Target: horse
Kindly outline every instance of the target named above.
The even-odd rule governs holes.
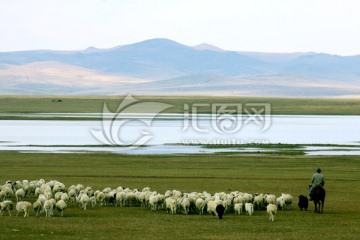
[[[315,208],[314,212],[317,213],[321,213],[322,215],[323,211],[324,204],[325,198],[325,193],[326,193],[324,188],[320,187],[315,187],[312,194],[312,198],[314,202],[315,206]]]

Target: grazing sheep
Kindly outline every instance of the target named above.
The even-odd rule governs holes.
[[[54,208],[53,200],[52,202],[50,198],[48,201],[47,199],[44,203],[43,207],[45,211],[46,217],[50,217],[53,216],[53,206]]]
[[[76,189],[74,188],[72,188],[68,190],[68,194],[70,201],[75,202],[76,198],[77,193],[76,195]]]
[[[21,202],[17,202],[16,207],[17,213],[16,215],[17,217],[20,212],[24,212],[24,217],[28,217],[30,213],[31,207],[32,209],[32,204],[30,202],[24,201],[19,201]]]
[[[166,209],[167,213],[169,209],[171,214],[176,214],[177,205],[176,204],[176,199],[172,197],[167,198],[165,200]]]
[[[60,200],[62,195],[63,195],[63,192],[56,192],[54,196],[54,198],[57,202],[58,201]]]
[[[264,199],[266,204],[268,205],[269,204],[276,204],[276,196],[272,194],[268,194],[266,195],[265,195]]]
[[[308,198],[306,196],[302,195],[301,196],[300,194],[299,199],[298,205],[301,210],[301,211],[306,210],[307,210],[309,202]]]
[[[55,205],[58,212],[59,212],[59,216],[63,217],[63,213],[64,211],[67,207],[67,205],[65,201],[64,200],[60,200],[55,204],[57,205]]]
[[[245,210],[250,217],[253,213],[254,211],[254,205],[251,203],[245,203]]]
[[[209,201],[207,204],[207,209],[208,213],[211,213],[214,217],[215,215],[218,216],[218,214],[216,210],[216,207],[221,204],[222,204],[222,201],[220,200],[212,200],[214,201]]]
[[[87,203],[88,203],[90,199],[87,194],[83,194],[80,198],[79,203],[80,203],[80,207],[85,210],[86,210]]]
[[[291,205],[293,200],[293,196],[289,194],[286,194],[282,193],[282,195],[281,195],[284,200],[285,205],[284,205],[287,209],[291,209]]]
[[[91,196],[89,199],[90,204],[92,207],[93,208],[97,207],[96,206],[96,200],[95,196]]]
[[[17,202],[21,201],[21,199],[25,197],[25,193],[24,189],[19,189],[17,190],[16,190],[15,194]]]
[[[221,204],[220,204],[216,206],[216,211],[219,218],[220,219],[222,219],[224,211],[225,211],[225,207]]]
[[[4,201],[5,200],[10,200],[12,197],[14,193],[14,192],[11,187],[11,184],[9,188],[9,186],[5,186],[1,191],[1,195]]]
[[[67,193],[63,193],[61,196],[61,199],[59,200],[62,200],[66,202],[69,201],[69,197]]]
[[[119,205],[120,207],[125,206],[125,202],[126,194],[124,191],[120,191],[116,193],[116,197],[115,206]],[[100,203],[100,205],[103,205],[103,201],[104,197],[102,192],[100,192],[97,196],[97,201],[101,202]]]
[[[236,215],[237,214],[241,215],[243,206],[243,203],[237,203],[234,205],[234,210]]]
[[[36,214],[36,216],[39,216],[43,209],[43,205],[40,200],[37,200],[35,203],[34,201],[33,208]]]
[[[188,214],[190,207],[190,202],[188,198],[184,197],[183,197],[181,201],[180,205],[186,216]]]
[[[3,213],[4,212],[8,212],[9,216],[11,216],[10,210],[13,210],[13,202],[9,200],[6,200],[0,203],[0,214],[2,217]]]
[[[195,202],[196,209],[198,210],[199,214],[203,214],[204,209],[206,204],[205,200],[201,198],[197,198]]]
[[[274,220],[275,214],[276,216],[277,209],[276,205],[272,204],[269,204],[267,207],[267,212],[269,215],[269,221],[273,222]]]
[[[255,208],[259,210],[261,210],[263,208],[264,202],[264,195],[262,194],[260,194],[254,197],[253,205],[254,207]]]

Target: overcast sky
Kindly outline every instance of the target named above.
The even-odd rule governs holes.
[[[107,48],[141,41],[153,38],[168,38],[186,45],[197,45],[205,42],[227,50],[266,52],[322,52],[343,55],[351,55],[360,54],[360,0],[355,0],[0,0],[0,51],[10,51],[44,49],[61,50],[80,50],[91,46],[99,48]]]

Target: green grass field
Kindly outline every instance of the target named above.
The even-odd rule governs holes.
[[[57,216],[47,219],[43,215],[37,218],[32,211],[29,218],[0,216],[0,239],[159,239],[331,239],[355,239],[359,237],[360,209],[358,205],[360,173],[360,165],[359,156],[322,156],[312,157],[300,155],[221,154],[203,155],[130,155],[102,154],[60,154],[0,152],[1,179],[0,183],[4,184],[6,180],[33,180],[43,178],[48,181],[53,179],[63,182],[67,186],[80,183],[86,186],[91,186],[94,190],[120,186],[140,189],[147,187],[162,193],[169,189],[175,189],[185,192],[199,191],[216,192],[228,192],[237,190],[250,193],[272,193],[278,195],[283,192],[292,194],[295,198],[292,210],[279,211],[273,223],[269,222],[265,211],[255,211],[253,216],[238,215],[227,213],[222,221],[208,214],[171,215],[163,211],[152,211],[146,208],[136,207],[115,207],[111,206],[91,208],[85,211],[73,205],[66,210],[63,219]],[[311,176],[317,167],[321,167],[325,176],[325,186],[327,193],[323,215],[313,213],[314,206],[311,202],[308,212],[301,212],[297,206],[297,195],[306,194]],[[26,199],[33,202],[33,198]],[[17,211],[12,210],[14,216]]]
[[[174,106],[165,110],[164,112],[179,113],[184,113],[184,104],[186,104],[191,108],[195,104],[208,104],[217,103],[224,104],[239,103],[243,104],[250,103],[271,103],[271,114],[285,114],[316,115],[360,115],[360,99],[327,99],[269,98],[237,97],[206,97],[184,96],[133,96],[143,102],[158,102],[170,104]],[[52,113],[56,112],[61,113],[102,113],[105,101],[111,111],[115,111],[120,103],[124,98],[124,96],[108,97],[82,97],[76,96],[72,97],[66,96],[0,96],[0,113]],[[198,113],[211,113],[211,106],[207,107],[198,107]],[[140,107],[139,111],[143,111]]]

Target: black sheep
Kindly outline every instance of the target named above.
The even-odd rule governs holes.
[[[306,210],[307,210],[309,202],[308,198],[306,196],[302,195],[301,196],[300,194],[299,199],[298,205],[301,210],[305,209]]]
[[[225,210],[224,206],[221,204],[216,207],[216,211],[218,215],[219,219],[222,219],[223,214]]]

